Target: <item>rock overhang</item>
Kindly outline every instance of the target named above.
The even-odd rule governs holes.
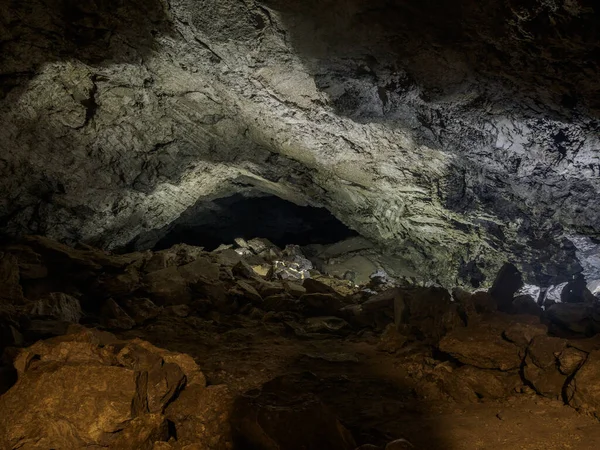
[[[600,212],[596,200],[600,167],[597,80],[598,39],[588,29],[598,22],[598,11],[586,3],[496,2],[447,1],[415,6],[405,2],[262,2],[173,1],[148,4],[143,18],[126,9],[101,10],[78,6],[78,26],[66,26],[67,15],[49,14],[50,21],[41,20],[43,8],[63,8],[68,2],[44,5],[33,0],[22,4],[39,7],[39,14],[4,6],[3,26],[5,46],[0,114],[6,125],[2,131],[3,187],[8,193],[0,207],[5,230],[10,233],[37,232],[72,242],[82,239],[110,249],[126,245],[139,236],[165,229],[193,205],[251,187],[305,204],[326,207],[347,225],[405,259],[408,266],[422,277],[448,284],[469,283],[475,274],[485,285],[505,260],[517,263],[531,283],[544,285],[562,282],[583,269],[590,279],[598,278],[597,254],[577,242],[597,238]],[[13,56],[35,43],[49,51],[32,53],[30,60],[17,63]],[[57,42],[42,31],[50,29],[69,38]],[[100,22],[93,33],[83,25],[93,16]],[[87,53],[72,46],[84,37]],[[101,31],[112,28],[113,36],[107,39]],[[31,30],[23,34],[25,21]],[[9,39],[20,34],[19,43]]]

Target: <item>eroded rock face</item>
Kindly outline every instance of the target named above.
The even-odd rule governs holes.
[[[591,278],[597,269],[585,243],[599,234],[600,211],[596,200],[600,168],[597,38],[591,30],[598,29],[598,7],[588,0],[578,2],[445,0],[434,5],[404,1],[295,2],[289,1],[152,0],[122,3],[25,0],[0,5],[0,120],[0,190],[7,193],[0,201],[0,223],[8,233],[35,232],[72,242],[82,240],[110,249],[125,245],[149,249],[177,223],[193,222],[194,210],[210,208],[210,200],[235,193],[270,193],[300,204],[322,205],[364,236],[402,255],[408,273],[447,283],[491,284],[490,277],[506,259],[515,262],[533,282],[565,281],[583,265]]]

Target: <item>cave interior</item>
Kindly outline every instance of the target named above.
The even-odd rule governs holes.
[[[33,450],[102,448],[124,450],[551,450],[600,448],[600,23],[600,5],[589,0],[0,0],[0,450]]]

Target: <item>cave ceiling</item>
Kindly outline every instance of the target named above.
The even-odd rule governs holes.
[[[589,280],[600,279],[600,70],[600,8],[593,0],[330,0],[324,1],[254,0],[0,0],[0,228],[7,234],[38,233],[68,242],[84,241],[109,249],[150,247],[168,233],[170,225],[210,201],[236,194],[274,195],[298,204],[324,207],[350,227],[405,261],[407,273],[444,284],[465,283],[474,276],[489,279],[506,260],[519,266],[528,282],[548,286],[583,271]]]

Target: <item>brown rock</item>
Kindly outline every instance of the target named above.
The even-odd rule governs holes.
[[[567,377],[558,370],[558,359],[560,355],[565,349],[567,344],[567,340],[542,335],[533,338],[527,350],[523,372],[524,377],[534,388],[539,394],[550,398],[558,398],[562,395],[562,391]]]
[[[498,369],[506,371],[516,369],[520,366],[521,360],[518,347],[502,338],[502,329],[487,323],[456,329],[445,336],[439,343],[440,350],[449,354],[463,363],[485,369]]]
[[[153,443],[158,440],[166,441],[169,435],[168,424],[163,414],[146,414],[132,419],[121,432],[116,433],[115,438],[110,441],[110,448],[129,450],[153,450],[157,447]]]
[[[243,448],[252,448],[256,450],[294,450],[309,449],[354,450],[356,445],[351,435],[324,404],[313,393],[298,393],[292,390],[287,390],[285,385],[279,378],[264,385],[261,391],[257,393],[252,392],[240,397],[235,401],[232,422],[236,444]]]
[[[593,351],[588,357],[584,364],[577,372],[571,381],[568,390],[568,398],[569,404],[583,412],[594,415],[596,418],[600,418],[600,383],[597,382],[600,378],[600,351]]]
[[[394,301],[395,326],[399,329],[404,325],[409,325],[411,332],[421,339],[438,342],[440,338],[453,329],[464,325],[458,313],[458,307],[451,299],[450,294],[445,289],[433,287],[427,288],[416,288],[400,290]]]
[[[597,310],[593,304],[583,303],[557,303],[547,308],[545,312],[545,316],[549,321],[563,329],[578,334],[589,336],[596,334],[600,329],[600,324],[594,320],[594,312]]]
[[[559,368],[560,372],[564,375],[570,376],[578,370],[585,361],[587,357],[587,353],[584,352],[573,347],[567,347],[560,355],[558,358],[559,364]]]
[[[415,448],[408,440],[404,439],[397,439],[391,442],[390,442],[386,445],[385,450],[410,450]]]
[[[470,325],[481,319],[481,315],[483,315],[496,312],[497,308],[496,302],[489,293],[480,291],[473,293],[457,288],[452,291],[453,297],[459,306],[459,313],[467,325]]]
[[[190,306],[186,305],[174,305],[167,307],[164,309],[164,313],[168,315],[170,315],[182,318],[188,317],[191,313],[192,309]]]
[[[177,434],[177,443],[182,446],[189,445],[199,442],[203,443],[203,448],[217,449],[230,448],[231,444],[231,429],[229,423],[233,399],[226,385],[220,385],[204,387],[200,385],[194,385],[183,390],[177,400],[168,406],[166,413],[167,418],[173,423]]]
[[[504,338],[518,346],[523,350],[527,348],[534,337],[539,336],[546,335],[548,330],[546,326],[540,323],[533,323],[515,322],[509,324],[505,329],[503,334]]]
[[[144,266],[144,271],[148,273],[164,269],[170,267],[176,267],[191,263],[207,253],[202,248],[193,246],[186,244],[177,244],[170,248],[156,252],[151,256]]]
[[[385,329],[380,338],[377,348],[382,351],[390,353],[394,353],[401,349],[405,345],[408,340],[407,336],[400,333],[393,324],[389,324]]]
[[[269,281],[259,279],[255,280],[255,284],[256,288],[262,297],[268,297],[274,295],[282,294],[286,292],[286,288],[281,282]]]
[[[499,399],[508,396],[515,387],[521,385],[521,381],[516,371],[511,373],[492,370],[480,369],[470,366],[463,366],[450,372],[443,373],[443,379],[442,383],[444,391],[456,401],[460,403],[467,402],[477,402],[480,398],[493,399]]]
[[[17,383],[0,398],[0,448],[28,448],[32,449],[102,447],[125,449],[151,449],[154,442],[168,437],[165,418],[161,413],[188,381],[191,386],[204,386],[204,378],[197,366],[189,356],[159,349],[144,341],[139,340],[120,342],[111,334],[84,329],[75,334],[38,342],[32,346],[21,351],[14,361],[14,366],[19,375]]]

